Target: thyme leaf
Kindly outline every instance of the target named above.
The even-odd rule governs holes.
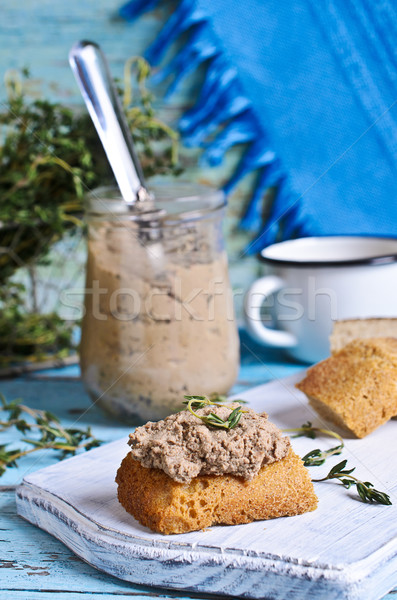
[[[240,421],[242,414],[247,411],[242,410],[241,406],[231,407],[215,401],[210,398],[223,401],[224,397],[220,397],[217,395],[212,395],[209,399],[205,396],[196,396],[198,395],[191,396],[185,395],[184,397],[186,400],[182,403],[186,405],[189,412],[198,418],[209,427],[219,428],[227,430],[230,430],[236,427]],[[218,415],[212,412],[208,415],[200,415],[195,411],[207,406],[225,406],[231,410],[230,414],[228,415],[227,419],[223,419]],[[240,399],[235,402],[241,403]]]

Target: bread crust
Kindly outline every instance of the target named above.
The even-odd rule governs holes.
[[[349,319],[339,320],[334,322],[333,329],[330,338],[331,353],[334,354],[342,349],[348,344],[354,340],[359,339],[387,337],[392,336],[397,337],[397,318],[365,318],[360,319]]]
[[[188,484],[177,483],[160,469],[145,468],[129,454],[123,460],[116,476],[118,487],[118,498],[123,507],[143,525],[163,534],[173,534],[199,530],[217,524],[241,524],[259,520],[295,515],[314,510],[317,506],[317,500],[309,474],[301,459],[290,449],[288,455],[280,461],[262,467],[257,476],[249,481],[233,475],[216,475],[198,476]]]
[[[337,353],[309,369],[306,377],[295,386],[306,394],[311,405],[322,417],[347,430],[357,437],[361,439],[397,414],[397,338],[371,338],[355,340]]]

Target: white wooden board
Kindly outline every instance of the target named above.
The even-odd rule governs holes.
[[[324,466],[310,468],[312,477],[319,477],[344,457],[350,466],[356,466],[356,476],[374,483],[377,488],[390,494],[393,506],[370,505],[361,502],[353,489],[348,491],[336,482],[316,483],[315,487],[319,500],[319,509],[304,515],[237,526],[214,527],[205,531],[169,536],[154,533],[138,523],[118,504],[114,479],[118,467],[128,448],[125,438],[36,472],[26,477],[17,490],[17,508],[20,515],[58,538],[88,563],[117,577],[136,583],[191,591],[280,600],[304,598],[327,599],[379,599],[397,584],[397,464],[395,459],[397,447],[397,422],[392,420],[363,440],[347,440],[343,455],[328,460]],[[257,411],[267,411],[272,421],[282,428],[296,427],[309,420],[318,425],[320,421],[308,406],[304,395],[293,387],[300,375],[257,387],[241,395]],[[295,450],[302,455],[311,449],[336,445],[328,438],[313,440],[298,438],[292,441]]]

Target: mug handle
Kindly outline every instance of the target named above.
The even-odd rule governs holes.
[[[270,275],[257,279],[250,287],[246,293],[244,299],[244,316],[247,329],[250,334],[259,342],[267,346],[282,348],[291,348],[297,345],[297,340],[294,335],[285,331],[277,330],[267,327],[263,324],[260,313],[261,307],[266,298],[283,288],[285,285],[284,281],[278,277]]]

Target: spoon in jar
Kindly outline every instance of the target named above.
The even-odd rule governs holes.
[[[96,43],[88,41],[80,41],[71,48],[69,55],[69,61],[90,115],[101,141],[112,169],[121,193],[127,204],[132,205],[137,201],[151,200],[152,198],[146,187],[142,169],[136,154],[131,134],[126,121],[117,92],[113,83],[105,56],[100,48]]]
[[[146,238],[146,241],[158,241],[158,218],[166,212],[155,206],[153,196],[147,189],[144,178],[143,171],[137,156],[131,134],[104,54],[98,44],[84,40],[74,44],[69,53],[69,62],[92,120],[103,146],[122,196],[129,208],[138,210],[144,222],[144,227],[140,233],[140,238]],[[150,247],[153,254],[159,255],[161,251],[160,245],[156,244],[157,248]]]

